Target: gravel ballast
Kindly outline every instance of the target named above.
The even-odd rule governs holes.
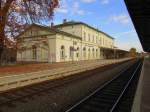
[[[0,107],[0,112],[63,112],[77,102],[89,94],[105,82],[111,79],[119,73],[122,69],[127,68],[127,66],[131,65],[134,61],[130,61],[128,62],[122,63],[118,65],[112,65],[112,68],[108,67],[108,69],[103,71],[99,71],[98,73],[94,73],[94,71],[90,71],[87,73],[91,75],[90,76],[82,79],[81,80],[77,80],[56,88],[51,89],[46,92],[41,93],[37,95],[35,95],[29,98],[26,98],[22,101],[18,101],[14,102],[11,104],[6,106]],[[77,75],[81,75],[83,74],[79,74]],[[99,69],[101,69],[100,67]]]

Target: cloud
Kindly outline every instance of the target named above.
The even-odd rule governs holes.
[[[79,3],[81,3],[76,1],[74,2],[70,1],[69,3],[69,0],[61,0],[60,5],[60,7],[54,10],[58,13],[67,14],[79,15],[81,16],[85,15],[89,15],[93,13],[91,12],[86,10],[86,11],[82,9],[81,8]]]
[[[66,14],[69,12],[68,8],[68,4],[66,0],[61,0],[60,5],[60,7],[56,9],[56,12]]]
[[[72,13],[75,14],[81,15],[85,15],[86,12],[84,10],[80,9],[80,7],[79,2],[74,2],[73,4],[72,11],[73,9]]]
[[[56,12],[67,14],[68,13],[68,9],[62,8],[58,8],[57,7]]]
[[[130,30],[132,31],[128,31],[117,33],[116,32],[115,37],[120,37],[129,35],[132,36],[137,36],[136,31],[134,30]]]
[[[116,43],[119,48],[120,49],[129,50],[133,47],[137,49],[138,53],[139,52],[143,51],[143,49],[140,43],[138,42],[129,42],[117,41]]]
[[[130,23],[130,19],[128,15],[124,14],[119,14],[121,15],[114,15],[110,17],[110,21],[113,22],[124,24],[126,24]]]
[[[142,47],[138,38],[136,31],[133,29],[132,30],[121,32],[113,35],[114,38],[115,36],[116,40],[116,44],[120,49],[129,50],[131,49],[129,48],[135,47],[139,53],[140,52],[143,51]]]
[[[80,0],[84,3],[92,3],[98,1],[96,0]],[[100,0],[100,3],[104,5],[105,4],[109,4],[110,2],[110,0]]]
[[[109,4],[110,0],[102,0],[100,1],[102,5],[103,4],[106,5],[104,4]]]
[[[91,3],[97,1],[95,0],[81,0],[82,2],[87,3]]]

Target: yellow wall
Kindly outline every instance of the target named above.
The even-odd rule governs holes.
[[[64,27],[60,29],[71,34],[81,37],[82,38],[77,38],[73,36],[67,36],[63,34],[51,32],[52,31],[46,31],[40,28],[34,27],[33,27],[20,36],[18,42],[20,43],[20,47],[22,48],[26,48],[24,51],[20,52],[18,50],[17,55],[17,60],[20,61],[29,61],[48,62],[54,62],[73,61],[84,60],[99,59],[103,59],[103,56],[101,52],[100,53],[100,48],[103,47],[109,48],[113,48],[114,44],[114,40],[108,37],[104,34],[90,28],[84,25],[73,25],[75,26]],[[37,49],[37,55],[36,59],[33,59],[33,53],[32,46],[35,45],[36,45]],[[61,54],[62,54],[61,50],[61,46],[64,46],[65,49],[64,52],[65,53],[63,58],[61,58]],[[73,51],[73,55],[74,56],[70,57],[70,47],[74,47],[75,51]],[[40,39],[45,39],[46,41],[44,42]],[[79,48],[79,50],[76,49]],[[85,51],[83,50],[84,48],[85,50]]]
[[[60,30],[73,34],[73,35],[77,35],[77,36],[81,37],[82,33],[82,29],[81,25],[71,25],[73,26],[68,26],[57,28]]]
[[[73,38],[75,37],[70,37],[58,34],[57,33],[56,40],[56,58],[57,62],[64,61],[74,61],[72,60],[76,61],[81,59],[81,40],[79,39]],[[77,58],[77,51],[73,51],[73,57],[70,57],[70,47],[74,47],[75,49],[79,48],[79,52],[78,50],[79,55]],[[61,56],[60,52],[61,48],[61,46],[62,46],[66,47],[65,48],[65,58],[61,59],[60,55]]]
[[[83,42],[99,46],[100,47],[113,48],[114,46],[114,40],[106,35],[93,29],[88,27],[84,25],[78,24],[80,25],[74,25],[66,26],[58,28],[59,29],[66,32],[76,35],[81,37]]]

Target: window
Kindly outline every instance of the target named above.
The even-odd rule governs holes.
[[[93,58],[95,55],[94,54],[95,52],[94,47],[92,51],[93,51]]]
[[[96,58],[98,58],[98,50],[96,48]]]
[[[76,57],[78,58],[79,56],[79,46],[77,49]]]
[[[89,41],[90,43],[90,34],[88,34]]]
[[[86,58],[86,48],[84,46],[83,51],[83,57]]]
[[[88,50],[88,58],[90,58],[90,47]]]
[[[31,32],[31,37],[33,35],[33,31],[31,30],[30,34]]]
[[[33,57],[31,58],[36,59],[37,57],[37,47],[36,46],[32,46],[32,55]]]
[[[102,44],[101,41],[101,37],[99,37],[99,43]]]
[[[105,45],[105,42],[103,37],[103,45]]]
[[[73,47],[71,45],[70,50],[70,58],[74,57],[73,56]]]
[[[60,58],[63,59],[65,58],[65,48],[62,44],[60,52]]]

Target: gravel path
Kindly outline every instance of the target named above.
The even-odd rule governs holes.
[[[92,75],[84,79],[75,81],[60,87],[54,88],[44,93],[39,94],[32,97],[27,98],[21,101],[13,102],[12,104],[2,107],[0,107],[0,112],[63,112],[72,105],[87,95],[92,91],[98,87],[98,86],[102,85],[105,81],[109,80],[116,75],[122,69],[128,66],[134,62],[132,61],[122,64],[114,66],[113,64],[113,68],[112,68],[108,70],[102,71],[98,73],[94,74],[94,71],[89,72],[87,73]],[[101,69],[96,69],[99,70]],[[82,75],[81,73],[80,75]]]

